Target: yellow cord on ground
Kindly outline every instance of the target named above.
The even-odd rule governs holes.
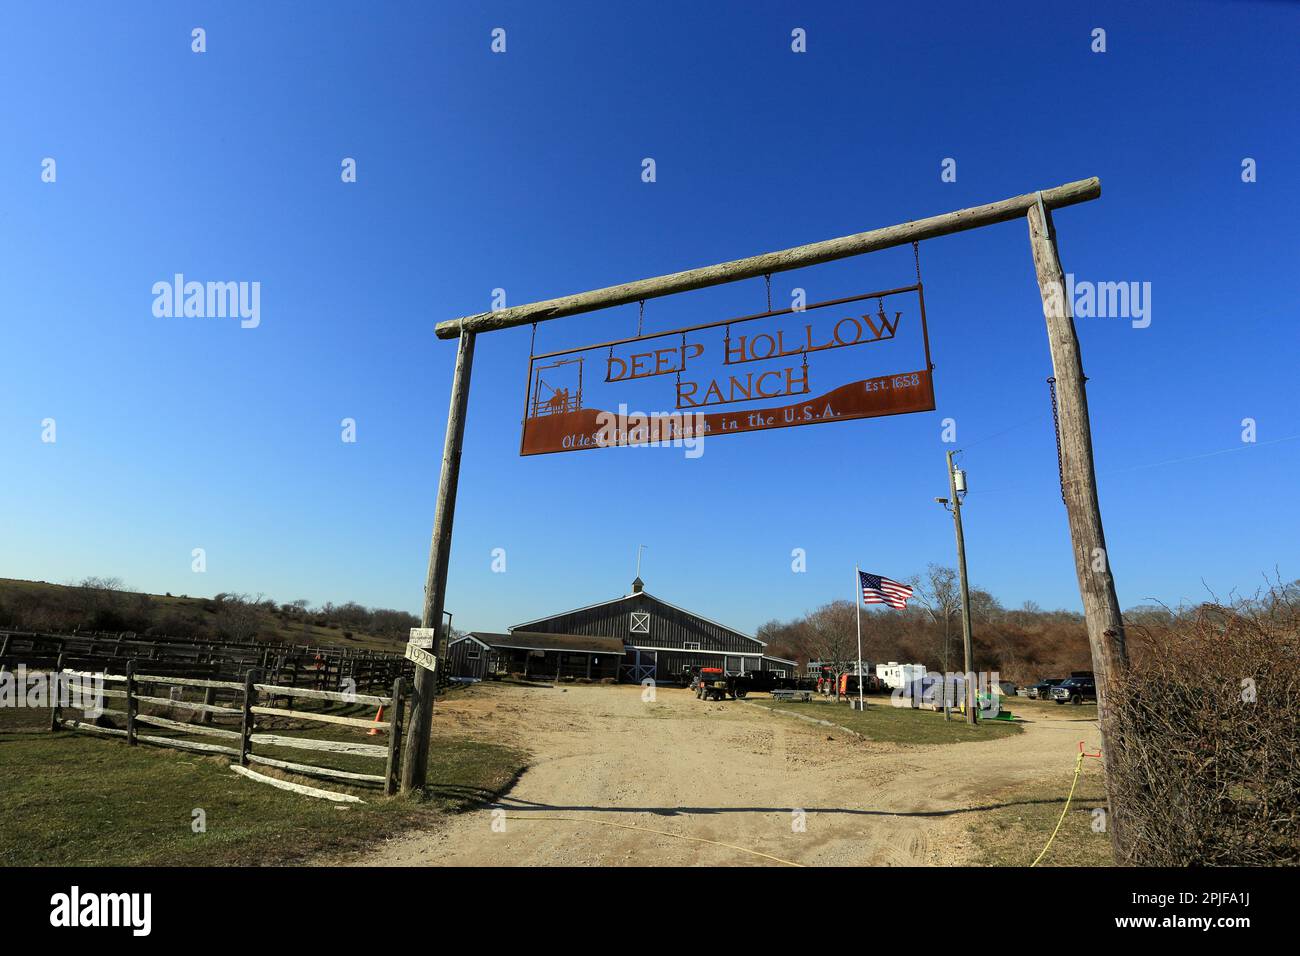
[[[1046,845],[1035,860],[1031,863],[1031,867],[1036,867],[1050,847],[1060,829],[1068,811],[1081,771],[1084,755],[1082,750],[1077,758],[1073,782],[1060,818]]]
[[[649,828],[590,818],[580,818],[553,816],[507,816],[506,819],[523,821],[534,820],[544,820],[580,823],[592,823],[632,830],[647,832],[724,847],[762,857],[785,865],[804,868],[804,865],[755,850],[727,843]]]

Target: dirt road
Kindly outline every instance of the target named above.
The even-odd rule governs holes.
[[[867,742],[842,732],[738,702],[702,703],[686,690],[660,688],[653,702],[643,701],[641,687],[574,685],[550,688],[480,685],[470,694],[439,706],[438,724],[522,747],[534,754],[530,767],[501,803],[453,818],[436,829],[406,834],[349,863],[365,865],[782,865],[781,860],[810,865],[903,865],[974,862],[978,851],[964,833],[973,808],[994,806],[1049,774],[1068,783],[1078,740],[1098,743],[1095,722],[1036,715],[1023,734],[980,743],[916,746]]]

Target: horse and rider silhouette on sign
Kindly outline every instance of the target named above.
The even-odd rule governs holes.
[[[581,406],[582,391],[581,386],[581,363],[570,360],[539,369],[531,405],[531,417],[535,418],[544,416],[557,415],[579,410]],[[579,364],[576,395],[568,385],[555,387],[546,382],[541,376],[541,372],[569,364]],[[549,392],[549,397],[542,398],[543,391]]]
[[[550,399],[545,403],[549,414],[558,414],[567,411],[569,403],[569,392],[568,388],[553,389]]]

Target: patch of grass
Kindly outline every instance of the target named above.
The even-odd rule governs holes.
[[[443,814],[462,811],[503,793],[523,769],[526,755],[512,748],[453,735],[436,736],[430,748],[429,777],[434,783],[425,801],[386,797],[374,790],[355,790],[367,803],[342,805],[287,792],[234,775],[227,759],[143,745],[131,748],[122,740],[72,732],[20,728],[48,727],[48,710],[7,709],[0,739],[0,865],[269,865],[302,862],[321,851],[339,853],[362,848],[409,827],[432,824]],[[196,808],[205,811],[207,832],[196,834],[190,829]],[[334,783],[294,778],[327,789],[344,790]],[[304,761],[304,751],[294,751],[288,758]],[[334,736],[314,729],[311,736]],[[363,769],[375,773],[375,760]]]
[[[1067,776],[1056,784],[1018,791],[1001,801],[1004,805],[996,809],[980,812],[966,827],[974,847],[968,863],[986,866],[1029,866],[1043,849],[1061,817],[1071,778]],[[1100,771],[1089,767],[1085,761],[1085,769],[1060,829],[1039,866],[1077,866],[1090,867],[1113,866],[1113,858],[1108,834],[1092,830],[1095,808],[1106,806]]]
[[[943,713],[892,706],[888,698],[869,698],[867,711],[852,710],[846,702],[836,703],[830,699],[814,697],[813,702],[780,702],[767,699],[751,699],[752,703],[771,709],[795,713],[834,724],[854,731],[871,741],[911,744],[945,744],[991,740],[1021,733],[1023,729],[1015,723],[998,720],[983,721],[972,728],[956,713],[951,721],[945,721]]]

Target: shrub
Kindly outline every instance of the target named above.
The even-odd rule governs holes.
[[[145,632],[146,636],[165,636],[185,638],[198,638],[210,636],[204,619],[198,619],[186,615],[178,611],[168,611],[158,617],[153,625],[147,628]]]
[[[1112,786],[1129,863],[1147,866],[1300,864],[1300,621],[1292,589],[1274,589],[1264,600],[1205,606],[1161,622],[1131,626],[1133,658],[1131,668],[1112,683],[1107,703],[1107,728],[1112,760]]]

